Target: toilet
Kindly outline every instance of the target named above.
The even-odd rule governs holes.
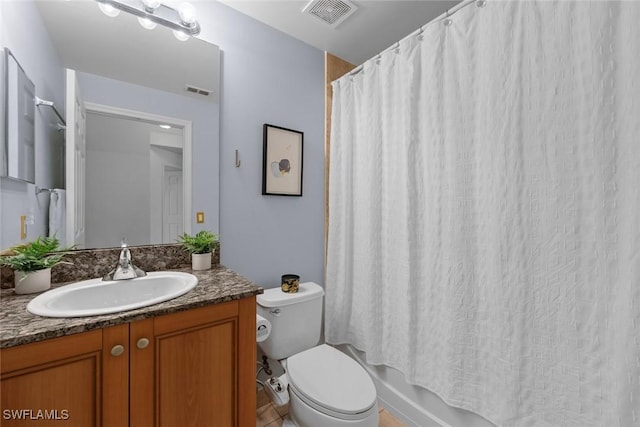
[[[271,333],[265,340],[258,343],[261,350],[268,358],[280,361],[285,371],[282,381],[288,388],[290,421],[300,427],[378,427],[378,408],[376,390],[373,381],[363,367],[340,351],[326,344],[319,345],[324,291],[319,285],[310,282],[300,284],[298,293],[285,293],[278,288],[268,289],[262,294],[257,296],[257,313],[271,323]]]

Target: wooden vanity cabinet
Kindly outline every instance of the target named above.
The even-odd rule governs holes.
[[[112,417],[122,407],[127,408],[128,353],[116,358],[110,355],[109,349],[127,335],[128,325],[118,326],[34,343],[0,350],[2,426],[106,426],[102,419]],[[114,426],[126,425],[110,423]]]
[[[1,377],[2,426],[128,427],[242,427],[255,426],[255,297],[251,297],[96,330],[5,349],[0,352]]]

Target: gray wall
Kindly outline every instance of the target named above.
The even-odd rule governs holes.
[[[222,53],[221,89],[220,198],[220,219],[222,250],[222,263],[265,287],[279,286],[280,274],[299,273],[302,281],[314,281],[323,285],[324,240],[324,56],[322,52],[216,2],[196,3],[203,29],[200,37],[220,46]],[[262,152],[262,126],[264,122],[304,132],[304,164],[303,197],[261,196]],[[234,167],[234,152],[237,148],[240,152],[241,168]]]
[[[128,244],[133,245],[149,244],[150,240],[149,216],[150,194],[149,188],[150,170],[150,160],[149,133],[158,126],[138,121],[126,120],[96,114],[87,114],[86,164],[85,187],[86,191],[85,200],[86,228],[85,243],[87,248],[110,246],[115,247],[119,246],[122,238],[126,237]]]
[[[203,30],[199,38],[219,45],[222,53],[219,151],[211,152],[209,142],[214,136],[200,134],[194,118],[194,170],[207,170],[200,180],[194,175],[193,212],[204,210],[209,224],[198,228],[194,223],[193,230],[208,228],[221,233],[222,263],[265,287],[278,286],[280,275],[293,272],[301,275],[302,280],[323,284],[324,250],[324,53],[217,2],[196,3]],[[261,196],[262,156],[262,126],[264,122],[304,132],[304,164],[303,197]],[[80,73],[79,80],[86,100],[104,104],[116,105],[104,98],[115,96],[112,88],[99,88],[101,77]],[[131,102],[120,107],[148,111],[161,102],[125,88]],[[195,117],[198,112],[183,114],[179,111],[154,111],[158,114],[184,118]],[[241,167],[235,169],[234,158],[236,148],[240,151]],[[212,228],[218,211],[219,229]]]
[[[222,263],[266,287],[278,286],[280,274],[295,272],[301,275],[303,281],[323,282],[324,184],[324,61],[322,52],[216,2],[203,2],[196,5],[203,28],[200,38],[219,45],[222,51],[220,132],[213,134],[194,122],[194,169],[205,168],[220,179],[193,179],[193,211],[206,211],[209,222],[202,225],[194,225],[194,230],[213,227],[218,211],[222,246]],[[261,196],[262,152],[262,123],[267,123],[303,131],[305,139],[303,197]],[[51,87],[60,93],[55,96],[44,91],[43,97],[50,97],[63,106],[63,86],[38,82],[38,73],[48,82],[63,82],[62,68],[54,70],[39,63],[53,54],[54,50],[39,46],[38,40],[48,36],[33,31],[40,25],[21,25],[26,22],[41,22],[32,3],[1,1],[3,44],[11,46],[36,83],[37,88]],[[19,215],[38,205],[25,184],[8,183],[2,179],[2,231],[0,246],[5,247],[18,241]],[[105,93],[99,77],[81,73],[79,78],[86,99],[96,103],[116,105],[108,100],[114,93],[113,87]],[[139,94],[133,89],[123,87],[131,102],[120,107],[143,111],[150,105],[160,105],[158,93],[151,97]],[[155,113],[187,119],[199,113],[207,122],[216,119],[202,108],[188,115],[176,108]],[[36,212],[36,222],[42,221],[43,226],[31,228],[29,240],[44,232],[44,219]],[[234,152],[238,148],[243,166],[234,168]],[[219,137],[219,149],[210,143]]]
[[[36,87],[36,94],[41,98],[54,101],[59,111],[64,114],[65,99],[64,86],[64,71],[35,5],[29,1],[0,1],[0,47],[9,47],[12,52]],[[35,185],[0,177],[0,248],[4,248],[20,242],[20,215],[27,215],[32,223],[27,226],[27,241],[47,232],[49,197],[47,192],[35,197]],[[62,142],[61,134],[50,131],[55,119],[49,107],[38,107],[36,111],[35,136],[36,185],[47,188],[61,186],[61,178],[51,161],[55,157],[54,153]]]

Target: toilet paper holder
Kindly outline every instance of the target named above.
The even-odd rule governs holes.
[[[266,340],[269,336],[271,331],[271,323],[266,319],[260,315],[256,315],[256,342],[262,342]]]

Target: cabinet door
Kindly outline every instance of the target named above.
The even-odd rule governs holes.
[[[155,346],[155,414],[158,427],[230,427],[237,426],[236,408],[238,391],[237,386],[238,367],[236,359],[238,344],[238,302],[234,301],[224,304],[196,309],[185,312],[154,318]]]
[[[103,329],[103,343],[102,358],[103,362],[102,377],[102,413],[101,417],[104,427],[129,427],[129,363],[130,358],[129,335],[129,324],[122,324]]]
[[[127,324],[115,327],[62,337],[2,350],[1,361],[1,401],[3,426],[54,426],[59,425],[67,427],[125,427],[128,420],[121,417],[122,405],[126,405],[128,397],[128,366],[126,343],[120,356],[111,356],[111,348],[118,343],[110,342],[128,334]],[[105,368],[115,369],[110,372],[102,373]]]
[[[131,323],[130,328],[130,344],[131,350],[130,371],[131,427],[254,427],[256,402],[255,381],[256,346],[255,341],[255,298],[246,298],[241,300],[205,307]]]
[[[155,351],[154,326],[153,318],[130,323],[130,376],[131,380],[130,387],[130,427],[156,427],[154,398],[155,388],[154,355]]]

